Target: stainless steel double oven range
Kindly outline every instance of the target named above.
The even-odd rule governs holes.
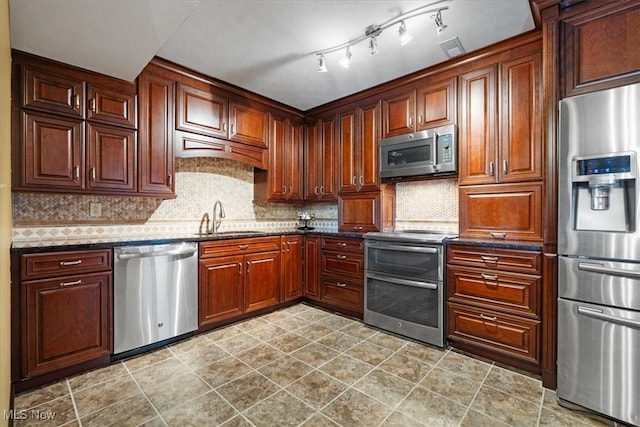
[[[457,236],[451,234],[425,231],[406,231],[402,232],[373,232],[365,234],[365,292],[364,323],[440,347],[445,345],[445,318],[444,313],[445,283],[444,240]]]

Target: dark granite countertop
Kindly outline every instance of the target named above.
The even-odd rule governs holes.
[[[97,249],[111,248],[118,246],[132,246],[186,242],[198,242],[244,238],[263,237],[287,235],[310,235],[329,236],[349,238],[362,238],[362,234],[346,232],[327,232],[312,230],[292,230],[288,231],[232,231],[201,235],[197,233],[188,235],[152,236],[147,235],[111,236],[101,238],[91,237],[76,239],[62,239],[23,241],[14,242],[10,251],[17,254],[74,250]]]
[[[447,239],[444,244],[455,244],[480,247],[492,247],[504,249],[515,249],[524,250],[541,251],[543,247],[542,243],[518,241],[492,240],[464,238],[455,238],[453,239]]]

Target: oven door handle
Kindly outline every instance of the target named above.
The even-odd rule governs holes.
[[[638,271],[623,269],[618,268],[608,267],[601,263],[587,263],[580,262],[578,265],[578,269],[583,271],[592,272],[611,275],[615,275],[630,278],[636,279],[640,278],[640,271]]]
[[[370,242],[368,245],[378,250],[389,250],[410,252],[414,252],[435,254],[438,253],[438,249],[433,247],[408,246],[402,245],[397,245],[385,243],[380,243]]]
[[[588,307],[578,306],[577,309],[578,314],[585,316],[590,317],[597,319],[611,322],[623,325],[637,329],[640,329],[640,321],[633,320],[606,314],[601,310]]]
[[[368,272],[367,277],[378,280],[406,286],[435,290],[438,289],[438,285],[433,283],[423,282],[411,280],[403,279],[381,275],[374,273]]]

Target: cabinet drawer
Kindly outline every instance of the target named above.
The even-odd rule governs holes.
[[[323,250],[321,255],[322,263],[322,274],[332,273],[341,276],[345,276],[362,279],[364,276],[364,255],[360,254],[344,252],[338,252]]]
[[[455,303],[448,303],[448,321],[449,339],[455,343],[457,341],[474,344],[481,347],[503,353],[507,353],[511,356],[530,362],[539,363],[539,346],[540,322],[483,309]]]
[[[86,272],[101,271],[110,269],[112,264],[112,254],[111,249],[105,249],[101,250],[79,251],[70,251],[47,253],[26,254],[22,255],[21,270],[21,279],[28,279],[61,276]]]
[[[321,283],[321,289],[322,301],[331,304],[361,313],[363,311],[364,295],[364,291],[362,283],[331,277],[323,277]]]
[[[137,124],[136,119],[136,98],[135,91],[131,93],[126,93],[105,88],[89,84],[87,87],[88,108],[87,115],[87,119],[90,120],[132,128],[136,128]]]
[[[514,314],[538,318],[540,310],[538,303],[540,292],[540,276],[510,274],[493,270],[483,270],[467,269],[456,267],[449,267],[447,278],[448,295],[449,301],[464,302],[480,306],[508,311]]]
[[[344,238],[332,237],[322,237],[321,245],[323,249],[343,250],[358,251],[364,251],[364,241],[361,239]]]
[[[62,72],[50,73],[27,67],[23,67],[22,72],[22,76],[24,88],[21,106],[33,108],[79,118],[84,118],[84,84],[82,80],[65,76]]]
[[[280,237],[275,237],[260,237],[202,242],[200,244],[200,257],[202,258],[235,255],[252,253],[270,251],[280,251]]]
[[[516,250],[510,250],[494,248],[477,248],[466,246],[447,245],[447,263],[451,264],[481,268],[498,269],[508,270],[510,272],[519,272],[535,274],[540,274],[542,261],[541,260],[541,253],[536,251]]]

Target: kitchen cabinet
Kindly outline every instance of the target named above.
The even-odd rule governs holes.
[[[542,180],[541,97],[541,57],[538,52],[518,58],[505,61],[465,73],[460,76],[460,120],[459,137],[460,154],[459,185],[488,184]]]
[[[303,237],[299,235],[285,235],[281,237],[281,269],[280,276],[281,296],[280,301],[283,302],[294,300],[302,297],[303,293],[304,263],[303,265],[304,255]]]
[[[393,229],[395,214],[395,186],[392,184],[382,184],[379,191],[340,194],[338,200],[338,225],[339,231],[352,232],[387,231]]]
[[[305,236],[304,241],[304,297],[314,300],[318,300],[321,299],[320,287],[321,267],[320,269],[321,259],[320,257],[321,253],[320,237],[316,236]]]
[[[376,101],[368,105],[360,106],[338,114],[339,133],[338,144],[338,176],[339,194],[364,191],[374,191],[379,188],[378,157],[378,141],[380,137],[380,102]]]
[[[336,176],[337,158],[335,136],[335,115],[331,115],[312,120],[306,127],[305,152],[305,201],[334,201],[337,199]]]
[[[622,1],[618,2],[584,2],[575,8],[584,7],[578,12],[560,22],[560,50],[564,53],[560,57],[560,89],[562,98],[624,85],[640,82],[640,57],[638,27],[640,20],[640,4],[636,1]]]
[[[432,77],[426,78],[416,85],[391,92],[382,98],[382,120],[383,128],[382,137],[385,138],[456,123],[456,77],[452,76],[443,78],[439,76],[436,80]]]
[[[256,237],[258,238],[236,239],[204,242],[200,242],[199,279],[199,306],[198,315],[200,328],[204,328],[246,313],[271,306],[280,302],[280,280],[281,258],[280,237]]]
[[[111,270],[112,260],[111,249],[98,250],[68,251],[25,254],[18,257],[20,265],[19,284],[13,288],[18,294],[13,298],[19,301],[19,319],[13,318],[14,330],[19,336],[13,336],[20,342],[19,375],[18,389],[45,376],[49,381],[63,377],[75,368],[88,363],[108,364],[112,347],[112,275]]]
[[[542,255],[540,251],[468,246],[452,244],[447,245],[448,339],[452,346],[514,367],[536,373],[541,373],[541,333],[542,329],[541,282]]]
[[[282,117],[273,114],[270,119],[271,127],[269,155],[269,170],[256,170],[254,174],[254,200],[299,202],[303,201],[303,164],[304,160],[303,151],[303,124],[294,118]]]
[[[320,302],[336,309],[345,311],[350,314],[363,315],[364,303],[364,243],[362,239],[356,238],[321,237],[320,266]]]
[[[87,188],[92,190],[109,189],[133,192],[137,191],[136,170],[136,153],[137,143],[135,130],[99,124],[88,123],[86,125],[86,150],[88,171]]]

